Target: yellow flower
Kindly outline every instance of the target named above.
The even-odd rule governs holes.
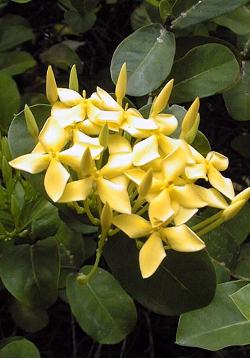
[[[149,236],[149,237],[141,248],[139,255],[139,264],[143,279],[151,276],[157,269],[166,255],[163,242],[170,247],[169,248],[182,252],[191,252],[198,251],[204,248],[205,246],[204,242],[189,228],[185,225],[170,227],[161,227],[155,228],[145,219],[135,214],[126,215],[125,213],[114,217],[112,223],[121,230],[125,232],[129,237],[134,239]]]

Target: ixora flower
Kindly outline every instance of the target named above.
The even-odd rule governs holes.
[[[228,158],[214,151],[208,152],[205,158],[192,145],[199,126],[199,101],[197,97],[189,108],[180,125],[174,115],[167,114],[166,110],[173,85],[173,79],[166,83],[152,102],[148,116],[144,116],[135,108],[129,107],[126,98],[127,78],[126,63],[120,70],[113,97],[99,86],[88,98],[84,90],[81,95],[78,91],[78,81],[75,67],[70,71],[69,88],[58,87],[51,66],[47,70],[46,93],[51,106],[51,112],[40,133],[31,110],[27,105],[24,112],[28,131],[37,144],[32,151],[9,162],[12,167],[34,174],[45,171],[44,187],[47,193],[54,202],[65,203],[82,215],[86,215],[91,222],[100,228],[98,239],[97,259],[99,260],[107,238],[123,230],[131,239],[140,240],[139,264],[143,279],[153,275],[170,249],[182,252],[192,252],[201,250],[206,246],[200,237],[236,215],[249,198],[249,188],[235,196],[232,181],[220,173],[228,168]],[[217,213],[190,228],[189,221],[200,209],[207,206],[219,209]],[[179,135],[171,137],[177,128]],[[89,277],[93,275],[92,270]]]

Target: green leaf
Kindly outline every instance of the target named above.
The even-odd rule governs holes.
[[[77,67],[78,72],[81,73],[82,69],[82,63],[79,57],[76,52],[64,44],[62,42],[61,44],[57,44],[52,46],[47,50],[43,52],[40,56],[42,62],[47,64],[51,64],[57,67],[66,71],[67,71],[75,64]]]
[[[245,241],[247,237],[250,232],[250,219],[249,221],[250,213],[250,203],[248,202],[234,218],[224,224],[223,226],[225,229],[233,238],[238,244],[240,244]]]
[[[185,1],[179,2],[180,4],[178,14],[176,19],[172,23],[172,27],[178,29],[183,29],[189,26],[197,24],[230,12],[241,6],[246,4],[249,0],[227,0],[226,2],[223,0],[208,0],[202,1],[194,0],[192,1]],[[177,9],[174,10],[177,11]]]
[[[231,88],[227,91],[223,93],[223,96],[227,110],[233,119],[240,121],[245,121],[250,120],[250,61],[245,61],[242,68],[241,79]]]
[[[172,7],[168,0],[161,0],[159,4],[159,8],[160,16],[163,22],[163,24],[166,20],[168,16],[172,14]]]
[[[119,342],[125,338],[133,329],[135,325],[137,316],[136,309],[132,300],[110,273],[104,270],[99,268],[94,276],[85,284],[80,284],[77,280],[77,275],[69,275],[67,281],[67,285],[66,289],[67,295],[71,309],[81,328],[96,341],[103,344],[114,344]],[[92,266],[84,266],[81,271],[85,274],[91,271]]]
[[[0,358],[40,358],[40,354],[38,350],[34,344],[28,340],[23,338],[11,342],[5,345],[0,351]]]
[[[245,243],[241,248],[240,254],[236,267],[235,267],[233,275],[239,279],[250,280],[250,243]]]
[[[152,24],[152,22],[146,8],[144,3],[142,3],[135,8],[130,18],[131,24],[132,27],[134,31],[142,27],[147,25]]]
[[[34,333],[46,327],[49,321],[49,319],[48,315],[46,311],[39,308],[30,306],[24,305],[20,302],[14,299],[11,303],[9,308],[10,310],[11,315],[17,326],[24,330],[28,332]]]
[[[90,11],[82,15],[79,12],[71,10],[69,10],[65,12],[65,20],[67,23],[72,29],[74,31],[77,33],[84,33],[91,29],[94,25],[96,21],[96,15],[92,12]]]
[[[11,76],[21,74],[27,70],[35,66],[36,62],[32,56],[28,53],[23,51],[14,51],[10,52],[2,53],[0,57],[0,73],[5,73]]]
[[[250,343],[250,321],[247,321],[234,304],[230,297],[230,295],[237,291],[247,283],[243,281],[235,281],[221,284],[218,285],[214,299],[207,307],[181,315],[177,331],[176,343],[180,345],[198,347],[209,350],[216,351],[225,347],[233,345],[244,345]]]
[[[250,159],[250,134],[248,134],[244,133],[244,134],[234,137],[232,141],[231,142],[231,147],[246,159]]]
[[[11,0],[11,1],[22,4],[27,3],[33,0]]]
[[[213,259],[212,260],[215,270],[216,274],[217,284],[225,282],[230,281],[231,273],[230,275],[230,270],[224,265]]]
[[[176,130],[175,131],[170,137],[179,138],[181,131],[182,121],[187,111],[186,110],[184,107],[177,105],[171,105],[166,111],[166,113],[172,114],[176,117],[178,121],[178,125]]]
[[[239,310],[245,318],[249,321],[250,319],[250,284],[247,285],[241,288],[230,296],[233,301]]]
[[[49,238],[44,240],[40,241],[33,245],[18,245],[11,248],[8,251],[2,258],[1,263],[1,278],[7,290],[18,300],[27,305],[36,306],[40,306],[44,308],[48,307],[57,300],[57,294],[59,271],[59,258],[57,242],[54,238]]]
[[[0,129],[4,132],[6,132],[13,117],[16,112],[18,112],[20,104],[20,95],[17,86],[15,82],[11,77],[6,74],[4,74],[0,73],[0,104],[1,112],[0,125]]]
[[[193,142],[192,143],[192,147],[193,147],[200,153],[205,157],[211,150],[210,144],[208,140],[204,134],[200,131],[198,130],[197,134]]]
[[[231,50],[225,46],[215,43],[211,43],[199,46],[192,49],[182,58],[175,62],[170,77],[175,79],[175,83],[171,98],[172,101],[177,103],[182,102],[191,101],[197,97],[206,97],[221,92],[231,85],[236,81],[239,74],[239,65],[234,55]],[[186,71],[182,71],[184,67]]]
[[[124,288],[131,294],[133,298],[153,312],[165,315],[177,315],[183,312],[204,306],[210,302],[214,294],[215,286],[215,274],[213,266],[208,256],[205,251],[193,253],[181,253],[173,251],[168,251],[166,257],[159,268],[154,275],[146,279],[142,279],[139,267],[139,252],[134,242],[121,233],[111,239],[105,244],[104,256],[115,277],[119,280]]]
[[[247,6],[243,6],[223,16],[213,19],[213,21],[217,24],[228,28],[237,34],[242,35],[246,34],[250,32],[250,11]]]
[[[73,230],[79,233],[86,235],[93,234],[97,233],[98,229],[96,226],[90,225],[88,220],[85,215],[79,215],[75,213],[71,210],[65,205],[60,205],[59,215],[62,220]]]
[[[127,94],[134,96],[143,96],[158,88],[168,75],[172,67],[175,51],[175,41],[173,33],[168,32],[159,24],[152,24],[141,28],[136,31],[119,44],[113,55],[111,63],[111,76],[114,83],[116,83],[120,69],[124,62],[127,64],[128,80]]]
[[[12,49],[25,42],[32,40],[34,37],[33,33],[31,28],[21,24],[8,24],[4,21],[4,17],[0,23],[0,52],[7,51]]]

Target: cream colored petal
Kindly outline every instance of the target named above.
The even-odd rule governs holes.
[[[172,152],[179,147],[179,142],[175,139],[168,137],[162,134],[161,134],[159,135],[158,136],[158,144],[162,152],[166,155],[170,154]]]
[[[145,119],[140,115],[138,115],[138,113],[131,110],[127,110],[127,113],[126,111],[128,125],[137,129],[142,130],[157,130],[158,128],[157,124],[151,119]]]
[[[139,255],[139,262],[141,273],[143,278],[147,278],[153,275],[163,260],[166,256],[166,253],[162,242],[161,237],[158,232],[153,232],[150,236],[145,243],[141,249]]]
[[[179,186],[174,186],[171,191],[170,194],[171,200],[178,202],[181,206],[192,209],[199,208],[206,206],[207,204],[206,202],[202,200],[199,194],[198,189],[197,191],[194,184],[185,184],[187,185]]]
[[[177,251],[184,252],[193,252],[198,251],[204,248],[205,246],[204,242],[187,226],[185,225],[181,225],[179,226],[166,228],[161,230],[163,233],[166,239],[166,240],[172,249]]]
[[[170,196],[169,195],[168,190],[165,189],[157,196],[150,202],[148,213],[149,215],[150,221],[153,227],[156,227],[162,225],[163,223],[167,224],[172,221],[173,217],[175,213],[171,206]]]
[[[162,169],[166,180],[174,182],[175,179],[182,174],[183,174],[186,164],[185,154],[184,153],[181,147],[178,147],[178,148],[168,155],[162,160]]]
[[[110,178],[123,174],[125,170],[129,169],[132,165],[132,153],[118,153],[116,154],[111,154],[109,157],[108,161],[100,171],[100,175],[105,176]]]
[[[235,195],[233,186],[232,182],[229,178],[225,178],[218,170],[213,167],[213,165],[210,165],[209,168],[208,173],[208,177],[210,184],[224,195],[230,199],[232,200],[233,199]]]
[[[39,173],[43,171],[48,167],[50,160],[50,156],[47,154],[29,153],[31,154],[26,154],[19,157],[9,162],[10,166],[11,166],[16,169],[25,171],[30,173],[33,174]]]
[[[91,120],[87,119],[82,122],[77,124],[77,127],[86,134],[89,135],[99,135],[99,134],[101,130],[102,126],[94,124]]]
[[[75,132],[74,130],[73,141],[74,143],[79,144],[83,146],[83,148],[89,147],[91,154],[92,158],[95,159],[98,157],[103,150],[104,149],[103,146],[101,146],[98,138],[94,138],[87,135],[77,130]]]
[[[147,172],[139,168],[134,168],[125,171],[125,175],[132,181],[138,185],[140,185],[140,184],[144,177],[146,173]]]
[[[131,238],[138,238],[146,236],[152,231],[152,227],[150,223],[146,220],[138,215],[134,214],[126,215],[128,214],[124,214],[116,216],[114,216],[112,221],[114,225],[124,232]]]
[[[160,157],[158,150],[158,146],[157,137],[154,135],[136,144],[135,145],[133,149],[133,164],[136,166],[141,166],[150,162],[155,159]]]
[[[229,164],[229,162],[228,158],[220,153],[213,151],[212,151],[208,153],[206,158],[214,167],[215,168],[219,171],[223,171],[227,169]]]
[[[225,199],[217,190],[213,188],[209,188],[209,189],[196,185],[195,184],[195,189],[199,195],[202,200],[206,202],[208,206],[221,209],[224,209],[229,206],[228,205]]]
[[[64,128],[75,123],[81,122],[85,119],[86,113],[85,105],[84,103],[80,103],[80,104],[70,108],[60,102],[56,102],[53,106],[51,112],[52,117],[54,117],[58,122],[61,127]]]
[[[124,188],[128,188],[127,187],[129,183],[129,179],[124,175],[120,175],[115,177],[109,180],[112,182],[115,183],[122,185]]]
[[[74,169],[74,170],[79,171],[80,167],[80,163],[83,155],[86,149],[82,146],[78,144],[76,144],[71,147],[59,153],[58,158],[58,160],[64,164],[65,165],[69,166]]]
[[[178,122],[175,116],[168,114],[160,114],[155,117],[155,121],[160,130],[163,135],[169,135],[173,133],[176,129],[178,125]]]
[[[100,197],[101,201],[105,204],[107,202],[113,210],[117,211],[118,212],[126,214],[130,214],[131,212],[131,207],[129,198],[128,193],[125,187],[121,184],[114,183],[108,180],[104,179],[98,179],[97,182],[97,192]]]
[[[77,105],[83,101],[83,97],[77,92],[73,90],[65,88],[58,88],[58,95],[61,102],[66,105],[72,107]]]
[[[107,109],[117,111],[121,110],[121,106],[113,99],[111,95],[110,95],[104,90],[99,87],[97,87],[97,93],[98,95],[101,99],[102,100],[105,107],[105,109]]]
[[[86,178],[84,179],[78,180],[67,184],[64,191],[62,195],[58,201],[60,203],[74,202],[75,201],[85,200],[91,192],[92,190],[93,183],[93,179],[91,178]]]
[[[94,123],[103,125],[106,123],[111,125],[114,124],[119,125],[122,123],[123,119],[124,112],[122,111],[116,111],[100,110],[98,114],[93,118],[93,116],[91,119]]]
[[[60,127],[56,120],[52,117],[50,117],[46,122],[40,133],[39,138],[38,136],[39,141],[45,149],[47,151],[59,152],[66,144],[68,140],[68,134],[64,129]]]
[[[188,145],[189,148],[192,155],[195,160],[196,163],[198,164],[202,164],[206,165],[206,161],[204,157],[195,149],[190,145]]]
[[[44,182],[45,189],[49,197],[55,202],[59,200],[65,190],[66,184],[70,176],[66,169],[63,166],[58,160],[54,159],[52,159],[46,172]]]
[[[44,148],[40,142],[38,142],[35,147],[32,151],[32,153],[37,154],[46,154],[46,152]]]
[[[117,134],[113,134],[115,135],[110,135],[109,138],[108,144],[109,152],[110,154],[123,153],[130,153],[132,150],[131,145],[127,139]]]
[[[150,116],[154,117],[156,115],[163,111],[166,106],[167,106],[168,102],[173,86],[174,80],[172,79],[166,84],[155,99],[152,105]]]
[[[185,174],[188,179],[192,180],[203,179],[207,180],[207,169],[205,165],[206,164],[190,164],[186,166],[185,170]]]
[[[185,208],[181,206],[180,205],[177,214],[175,214],[174,219],[174,220],[175,225],[180,225],[184,224],[188,221],[197,213],[198,209],[191,209]]]

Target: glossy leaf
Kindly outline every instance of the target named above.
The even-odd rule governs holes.
[[[250,90],[250,61],[246,61],[243,63],[243,67],[241,75],[241,79],[231,88],[227,91],[223,93],[223,96],[227,110],[234,120],[245,121],[250,120],[250,98],[249,94]]]
[[[103,344],[114,344],[119,342],[125,338],[133,329],[136,322],[136,310],[132,300],[110,273],[104,270],[99,268],[94,276],[85,284],[80,284],[77,280],[75,275],[69,275],[67,282],[67,295],[71,309],[81,328],[96,341]],[[92,266],[84,266],[81,271],[85,274],[89,272]]]
[[[250,320],[250,284],[247,284],[231,295],[230,296],[233,301],[237,307],[243,315],[247,320]]]
[[[15,246],[9,249],[2,259],[0,271],[2,280],[6,288],[13,296],[24,304],[35,306],[48,307],[57,300],[57,294],[59,271],[59,258],[56,240],[52,238],[49,238],[44,240],[40,241],[33,245],[24,244]]]
[[[30,341],[26,339],[22,338],[17,340],[12,341],[4,346],[0,351],[0,358],[28,358],[26,357],[33,358],[40,358],[40,354],[38,350],[34,344]]]
[[[234,270],[234,276],[240,279],[250,280],[250,245],[249,243],[245,243],[247,244],[242,245],[239,258],[236,266]]]
[[[233,238],[238,244],[240,244],[245,241],[247,237],[250,232],[250,219],[249,221],[250,213],[250,203],[246,203],[246,204],[237,215],[229,221],[227,222],[223,225],[225,229]]]
[[[172,101],[176,103],[190,101],[198,97],[206,97],[222,91],[233,84],[236,80],[239,73],[239,65],[234,55],[231,50],[225,46],[215,43],[211,43],[199,46],[192,49],[182,58],[175,62],[170,77],[175,79],[175,83],[171,98]],[[184,67],[186,71],[182,71]]]
[[[20,103],[20,95],[17,86],[15,82],[11,77],[6,74],[4,74],[0,73],[0,104],[1,112],[0,125],[0,129],[4,132],[6,132],[13,117],[15,113],[17,113],[19,109]]]
[[[241,35],[246,34],[250,32],[250,11],[247,6],[243,6],[223,16],[213,19],[213,21],[217,24],[228,28],[234,32],[235,33]]]
[[[198,347],[209,350],[216,351],[225,347],[233,345],[245,345],[250,343],[250,322],[241,313],[231,299],[230,295],[237,291],[247,283],[244,281],[236,281],[219,284],[217,287],[216,293],[214,298],[208,306],[201,309],[186,313],[181,316],[179,322],[177,333],[176,343],[180,345]]]
[[[166,315],[177,315],[183,312],[204,306],[210,302],[213,296],[215,288],[215,274],[213,266],[205,251],[193,253],[178,253],[174,251],[168,251],[166,257],[154,275],[146,279],[142,278],[139,268],[139,253],[134,241],[128,238],[121,233],[110,239],[105,246],[104,256],[114,275],[128,292],[139,302],[144,306],[156,313]]]
[[[206,0],[204,1],[194,0],[192,1],[186,1],[178,2],[175,8],[174,12],[178,12],[177,18],[172,22],[172,27],[178,29],[183,29],[189,26],[197,24],[219,16],[230,12],[241,6],[246,4],[249,0],[227,0],[226,2],[223,0]]]
[[[173,33],[167,32],[160,24],[152,24],[143,27],[133,33],[123,41],[118,46],[114,53],[111,64],[111,76],[114,83],[116,83],[120,69],[123,63],[126,62],[128,74],[128,81],[127,94],[134,96],[142,96],[149,93],[153,90],[158,88],[168,75],[171,69],[173,62],[175,50],[175,42]]]
[[[20,302],[14,299],[11,303],[9,308],[10,310],[11,315],[17,326],[26,331],[29,332],[33,333],[38,331],[46,327],[48,323],[49,319],[48,314],[46,311],[39,308],[30,306],[24,305]]]
[[[192,141],[192,146],[200,153],[205,157],[211,150],[210,144],[208,140],[204,134],[200,131],[198,130],[197,134],[193,142]]]
[[[36,62],[32,56],[27,52],[21,51],[14,51],[10,52],[2,53],[0,57],[0,73],[4,73],[9,75],[12,76],[16,75],[21,74],[27,70],[35,66]]]

